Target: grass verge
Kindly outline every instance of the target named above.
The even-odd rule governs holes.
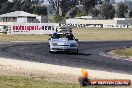
[[[74,36],[78,39],[84,41],[110,41],[125,40],[132,40],[132,29],[107,29],[103,28],[105,29],[101,28],[74,28],[73,31]],[[47,35],[12,35],[0,34],[0,41],[48,41],[49,36]]]
[[[80,39],[78,40],[91,41],[109,41],[124,40],[132,40],[132,29],[107,29],[103,28],[105,29],[101,28],[85,28],[81,29],[79,28],[77,29],[73,29],[73,32],[76,38]]]
[[[124,49],[120,49],[114,50],[111,52],[115,55],[128,57],[132,56],[132,48],[128,48]]]
[[[47,41],[49,37],[49,35],[12,35],[0,34],[0,41]]]
[[[63,83],[54,82],[48,81],[46,81],[42,79],[32,78],[19,77],[15,77],[7,76],[9,77],[5,76],[0,76],[0,88],[83,88],[85,87],[83,87],[78,84]],[[85,88],[107,88],[103,86],[96,87],[94,86],[89,87],[91,86],[88,86],[86,87]]]

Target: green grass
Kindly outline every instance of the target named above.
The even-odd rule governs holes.
[[[54,82],[48,81],[46,81],[42,79],[32,78],[18,77],[4,76],[0,76],[0,88],[84,88],[84,87],[83,87],[78,84],[63,83]],[[93,86],[89,87],[88,86],[86,87],[85,88],[107,88],[103,86],[104,87],[101,86],[97,87]]]
[[[122,56],[126,56],[127,57],[132,56],[132,48],[128,48],[124,49],[120,49],[114,50],[112,51],[114,55]]]
[[[62,83],[49,81],[44,80],[40,78],[32,78],[34,77],[30,78],[23,77],[5,76],[0,76],[0,88],[127,88],[132,88],[132,86],[128,86],[128,87],[127,86],[123,87],[119,86],[113,87],[115,86],[90,86],[84,87],[79,84],[66,83]]]

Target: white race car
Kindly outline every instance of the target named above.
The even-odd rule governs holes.
[[[65,52],[78,54],[78,42],[77,44],[78,39],[75,39],[72,33],[66,33],[56,32],[55,34],[54,32],[49,40],[49,52],[51,53],[60,51],[64,51]]]

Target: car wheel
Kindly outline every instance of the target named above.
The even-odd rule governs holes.
[[[86,86],[91,84],[90,79],[89,79],[86,77],[82,77],[79,81],[82,86]]]
[[[50,44],[49,47],[49,53],[53,53],[50,49]]]
[[[53,53],[53,52],[49,50],[49,53]]]
[[[50,50],[50,47],[49,49],[49,53],[55,54],[56,52]]]
[[[77,51],[76,50],[75,54],[78,55],[78,48]]]

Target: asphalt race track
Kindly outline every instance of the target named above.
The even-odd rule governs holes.
[[[112,58],[107,57],[99,55],[100,53],[104,53],[105,51],[117,48],[130,47],[132,46],[132,41],[113,41],[109,42],[105,41],[107,42],[79,42],[79,54],[77,55],[73,55],[64,53],[52,54],[48,52],[48,43],[43,42],[37,43],[39,42],[27,42],[23,43],[7,42],[1,42],[0,45],[0,57],[12,58],[15,59],[33,61],[42,63],[46,63],[60,65],[65,66],[80,67],[84,67],[89,69],[98,70],[105,70],[113,72],[118,72],[132,74],[132,62],[123,60],[119,60]]]

